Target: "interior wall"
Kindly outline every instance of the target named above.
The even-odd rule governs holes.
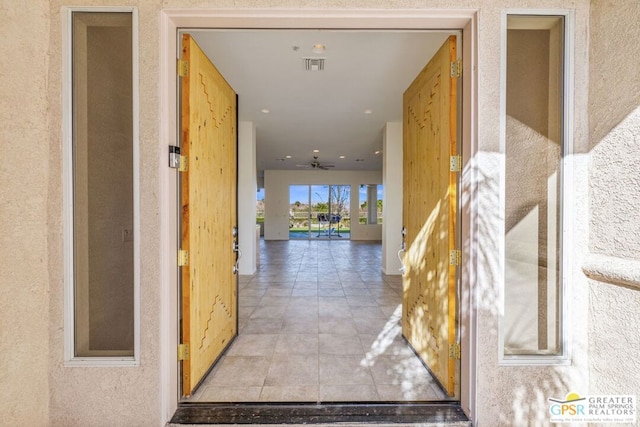
[[[2,424],[20,426],[41,426],[49,424],[49,267],[54,261],[49,257],[52,249],[54,260],[61,249],[48,245],[48,229],[51,225],[51,218],[48,214],[48,199],[51,192],[56,190],[50,179],[49,159],[50,149],[49,131],[50,123],[47,97],[49,56],[52,40],[49,31],[51,17],[48,0],[35,0],[26,7],[22,2],[3,1],[0,7],[0,34],[5,42],[0,45],[0,53],[3,58],[14,58],[3,65],[3,81],[0,87],[0,117],[2,121],[0,184],[0,256],[4,260],[0,265],[0,350],[0,411],[2,415]]]
[[[256,270],[256,252],[257,248],[256,237],[256,203],[257,183],[256,160],[256,128],[252,122],[239,122],[238,127],[238,138],[239,142],[238,153],[238,208],[239,246],[242,253],[239,264],[239,275],[252,275]]]
[[[589,104],[591,157],[589,174],[590,190],[590,224],[589,245],[590,255],[585,264],[585,271],[592,279],[589,284],[589,315],[588,322],[590,361],[590,394],[640,394],[640,366],[637,362],[640,345],[640,319],[638,312],[640,301],[640,170],[640,76],[640,45],[630,41],[640,39],[640,3],[634,0],[619,0],[613,8],[608,2],[591,1],[590,40],[590,69]]]
[[[289,240],[289,212],[290,208],[289,193],[289,186],[309,184],[351,185],[351,193],[350,208],[352,213],[358,212],[359,206],[358,191],[361,184],[382,184],[382,173],[378,171],[332,171],[316,170],[306,171],[284,170],[267,170],[264,175],[265,191],[265,225],[264,240]],[[351,220],[351,240],[367,240],[380,241],[382,237],[382,224],[368,225],[360,224]]]
[[[402,181],[403,159],[402,122],[388,122],[383,131],[383,169],[384,203],[382,231],[382,269],[384,274],[393,275],[399,275],[401,266],[397,253],[400,248],[402,240],[401,232],[402,226],[402,212],[403,202]]]

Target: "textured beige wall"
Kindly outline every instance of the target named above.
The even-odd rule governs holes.
[[[612,394],[640,394],[640,365],[637,360],[640,347],[640,70],[640,46],[637,42],[640,38],[640,4],[635,0],[615,1],[615,8],[609,7],[610,2],[592,1],[590,41],[590,85],[589,106],[591,157],[589,174],[590,184],[590,256],[586,268],[597,280],[590,281],[589,330],[591,393]]]
[[[586,242],[587,221],[585,214],[587,206],[586,165],[587,137],[587,118],[586,114],[588,11],[588,2],[563,2],[564,8],[575,9],[574,56],[575,68],[572,75],[575,90],[574,133],[573,141],[577,155],[570,157],[575,175],[567,177],[573,199],[570,207],[569,231],[573,238],[567,250],[573,256],[566,268],[570,310],[567,314],[568,330],[571,337],[571,365],[541,366],[503,366],[498,363],[499,317],[500,279],[502,275],[502,265],[496,250],[500,244],[499,237],[504,231],[504,217],[499,207],[501,157],[499,153],[500,131],[500,117],[499,102],[501,7],[483,7],[480,14],[479,44],[479,152],[477,156],[478,166],[479,203],[478,234],[481,247],[475,264],[478,277],[478,302],[479,306],[478,331],[478,416],[483,425],[500,426],[527,425],[548,425],[548,397],[565,396],[570,390],[585,394],[588,387],[586,333],[584,329],[587,299],[584,293],[585,281],[580,268]],[[552,7],[550,3],[507,2],[510,7]]]
[[[131,0],[116,3],[138,6],[140,17],[140,99],[141,271],[141,367],[132,368],[71,368],[63,366],[63,304],[61,104],[61,5],[103,5],[117,2],[98,0],[71,2],[64,0],[32,1],[23,13],[20,2],[2,1],[4,43],[1,48],[5,58],[29,58],[18,62],[14,72],[3,76],[2,111],[4,130],[2,144],[2,256],[16,262],[3,262],[2,284],[10,298],[3,298],[0,314],[2,321],[2,414],[9,413],[14,425],[95,426],[105,425],[160,426],[160,301],[159,166],[167,161],[160,158],[159,135],[159,19],[161,7],[210,7],[233,8],[269,7],[290,8],[468,8],[479,8],[478,87],[478,153],[474,156],[481,215],[477,221],[478,251],[471,267],[478,281],[478,415],[483,425],[544,425],[547,418],[547,397],[563,397],[569,390],[584,392],[588,375],[586,360],[586,283],[579,268],[586,243],[586,217],[577,214],[571,226],[575,236],[571,252],[577,254],[568,270],[574,273],[569,287],[572,295],[570,321],[574,355],[571,366],[541,366],[519,367],[498,365],[498,313],[502,265],[498,253],[505,218],[496,208],[500,192],[499,114],[501,13],[505,5],[516,8],[567,8],[576,10],[575,55],[575,137],[577,154],[574,164],[575,214],[587,212],[586,155],[588,144],[586,112],[587,74],[588,0],[514,0],[489,2],[477,0],[334,0],[323,2],[312,0],[166,0]],[[27,86],[25,76],[32,76]]]
[[[49,147],[49,122],[47,96],[47,75],[49,43],[49,8],[47,0],[33,0],[26,9],[21,2],[2,0],[0,4],[0,54],[2,58],[2,82],[0,86],[0,118],[2,125],[0,141],[0,257],[0,410],[2,425],[31,426],[46,425],[48,416],[48,303],[49,299],[47,229],[47,202],[50,186],[48,165]]]
[[[159,118],[157,77],[158,57],[158,22],[159,6],[153,1],[140,2],[139,8],[140,62],[140,151],[142,160],[140,164],[140,205],[143,219],[140,232],[141,239],[140,336],[141,353],[139,367],[80,368],[64,366],[63,314],[62,191],[61,79],[62,49],[62,5],[109,5],[120,6],[126,3],[135,5],[139,2],[122,2],[95,1],[75,2],[51,1],[49,75],[48,98],[50,102],[50,141],[49,166],[51,183],[48,208],[50,259],[50,359],[50,415],[49,424],[53,426],[100,426],[104,425],[145,426],[160,424],[159,381],[159,322],[160,310],[158,278],[159,230],[157,191],[158,183],[159,148],[157,143]]]

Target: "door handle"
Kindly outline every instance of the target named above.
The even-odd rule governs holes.
[[[239,244],[237,239],[238,235],[238,228],[237,226],[233,226],[232,231],[233,242],[232,243],[232,251],[237,254],[235,263],[232,268],[233,275],[238,274],[239,270],[239,261],[242,256],[242,253],[239,248]]]
[[[239,262],[242,256],[242,252],[240,251],[238,242],[234,240],[233,245],[233,252],[237,254],[235,263],[232,269],[234,275],[239,273]]]
[[[406,267],[404,263],[403,256],[406,250],[406,243],[405,239],[407,234],[406,227],[402,227],[401,235],[402,235],[401,243],[400,248],[398,251],[397,255],[401,265],[401,267],[399,270],[403,276],[406,272]]]

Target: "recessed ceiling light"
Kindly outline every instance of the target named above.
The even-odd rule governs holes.
[[[314,153],[318,153],[321,152],[317,149],[314,149],[313,152]]]
[[[373,153],[377,155],[379,154],[383,151],[380,150],[378,150]]]
[[[342,155],[339,156],[340,159],[343,159],[347,156]]]
[[[285,157],[286,159],[290,159],[293,157],[290,155],[286,155]]]
[[[266,108],[264,108],[260,111],[265,114],[269,114],[270,112],[270,110]]]
[[[323,44],[317,43],[319,44],[314,44],[312,49],[313,53],[317,54],[321,54],[325,52],[326,48],[327,47]]]
[[[370,115],[374,112],[370,109],[366,109],[365,111],[364,109],[364,114],[369,115]]]

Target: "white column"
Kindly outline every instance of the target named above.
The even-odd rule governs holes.
[[[390,275],[399,275],[401,265],[397,255],[401,242],[403,191],[403,155],[402,122],[388,122],[383,131],[383,213],[382,236],[382,273]]]
[[[238,128],[238,217],[239,245],[242,255],[239,265],[239,274],[244,275],[253,275],[256,270],[256,252],[257,248],[255,235],[256,215],[257,176],[256,169],[256,136],[255,127],[252,122],[240,122]]]

